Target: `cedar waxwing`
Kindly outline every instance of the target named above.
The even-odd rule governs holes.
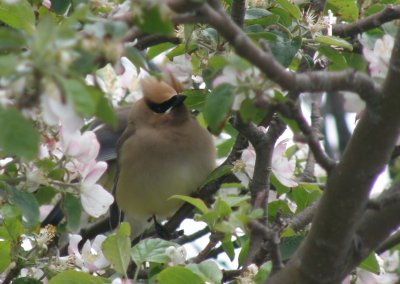
[[[182,201],[175,199],[169,199],[173,194],[188,195],[196,191],[205,179],[215,167],[215,149],[212,138],[208,131],[200,126],[183,103],[185,97],[176,92],[182,88],[173,80],[173,87],[153,77],[145,77],[141,82],[143,97],[134,104],[129,112],[127,125],[117,144],[118,164],[119,173],[116,185],[116,202],[132,226],[132,237],[139,235],[149,224],[148,220],[152,217],[165,218],[171,216],[181,205]]]
[[[139,236],[150,224],[149,219],[154,216],[162,219],[171,216],[181,205],[182,201],[175,199],[169,200],[170,196],[178,194],[189,195],[195,191],[215,167],[216,154],[212,138],[208,131],[200,126],[183,103],[185,96],[178,94],[184,89],[171,73],[166,75],[167,84],[152,77],[147,77],[141,81],[143,93],[143,98],[134,103],[132,107],[124,107],[116,110],[118,123],[116,129],[99,121],[95,121],[91,127],[95,132],[100,144],[100,149],[97,160],[108,162],[108,169],[99,182],[110,191],[116,181],[115,193],[117,205],[125,214],[126,218],[131,224],[132,237]],[[42,226],[50,223],[56,225],[64,217],[58,204],[51,214],[42,222]],[[111,212],[111,222],[115,223],[119,217],[117,212]]]

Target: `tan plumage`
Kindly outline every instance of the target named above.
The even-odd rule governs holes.
[[[183,103],[179,99],[175,89],[167,84],[152,77],[148,77],[141,82],[144,97],[135,103],[130,110],[127,127],[118,142],[118,158],[119,174],[116,189],[116,201],[133,225],[138,227],[132,229],[134,235],[141,233],[141,226],[145,226],[149,218],[154,215],[160,218],[165,218],[171,215],[178,209],[182,202],[178,200],[167,200],[171,196],[177,194],[189,195],[197,189],[215,166],[215,149],[210,134],[200,126]],[[157,108],[160,104],[164,106],[161,111]]]

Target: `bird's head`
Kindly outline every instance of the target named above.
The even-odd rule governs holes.
[[[154,77],[149,76],[141,80],[141,85],[143,93],[143,98],[149,109],[156,113],[165,113],[177,107],[181,106],[186,97],[186,96],[177,93],[175,89],[166,83],[162,81],[160,81]]]

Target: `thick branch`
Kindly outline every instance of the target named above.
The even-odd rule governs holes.
[[[338,24],[333,26],[333,35],[341,37],[353,36],[364,32],[378,27],[387,22],[400,18],[400,5],[395,6],[387,5],[383,10],[377,13],[362,19],[356,22],[348,24]]]
[[[400,231],[398,231],[392,235],[380,244],[378,248],[375,250],[377,254],[380,254],[394,247],[399,244],[400,244]]]
[[[313,203],[302,211],[295,215],[288,223],[291,228],[296,232],[297,232],[303,229],[309,224],[310,224],[317,210],[319,203],[319,199]]]
[[[349,257],[353,250],[353,242],[357,226],[367,206],[370,191],[377,177],[389,159],[397,139],[400,126],[400,117],[398,111],[400,107],[400,98],[397,93],[400,88],[400,38],[400,32],[398,32],[391,59],[389,72],[383,88],[384,98],[378,114],[367,109],[357,126],[340,162],[329,176],[325,193],[322,197],[316,213],[310,233],[282,273],[278,273],[270,279],[268,283],[339,283],[346,275],[349,269],[348,265]]]
[[[371,252],[377,248],[379,244],[389,237],[397,228],[400,223],[400,183],[397,183],[389,189],[382,193],[380,197],[374,202],[381,205],[375,209],[369,209],[364,215],[357,230],[357,234],[354,240],[354,246],[352,255],[353,259],[348,266],[348,272],[350,272],[354,266],[359,264]]]

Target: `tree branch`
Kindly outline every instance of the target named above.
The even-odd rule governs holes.
[[[302,211],[296,214],[293,218],[288,221],[289,226],[296,232],[297,232],[303,229],[309,224],[310,224],[314,216],[319,204],[319,199],[307,207]]]
[[[358,264],[374,250],[397,229],[400,222],[400,183],[396,183],[389,189],[385,191],[379,196],[375,202],[381,205],[377,208],[367,210],[363,217],[357,230],[357,234],[354,239],[353,251],[351,255],[353,259],[349,263],[347,271],[350,272],[353,267]]]
[[[354,237],[356,233],[356,229],[366,209],[370,191],[377,177],[389,159],[398,136],[400,127],[400,117],[398,113],[400,106],[400,98],[397,93],[400,88],[400,34],[398,31],[391,58],[389,72],[383,87],[383,101],[378,113],[373,113],[367,108],[359,122],[340,162],[331,173],[327,182],[327,188],[322,197],[313,221],[313,225],[309,234],[299,249],[287,265],[282,273],[278,273],[271,278],[268,283],[296,283],[312,283],[338,283],[345,277],[349,270],[349,257],[354,249]],[[373,243],[378,240],[375,235],[368,246],[374,248]],[[375,220],[379,222],[384,214],[379,214]],[[380,227],[384,231],[386,224]]]
[[[246,0],[234,0],[232,1],[231,10],[231,17],[236,24],[240,27],[242,28],[243,26],[245,14],[246,8],[245,10],[246,4]]]
[[[333,35],[341,37],[346,37],[353,36],[378,27],[387,22],[400,18],[400,5],[395,6],[391,5],[387,5],[384,9],[379,12],[353,23],[347,24],[339,24],[333,25],[332,30]]]
[[[377,254],[380,254],[392,248],[400,243],[400,231],[397,231],[381,243],[377,249],[375,250]]]
[[[280,106],[279,110],[283,115],[293,119],[296,121],[300,129],[305,136],[306,139],[311,151],[312,151],[315,159],[319,165],[323,168],[329,173],[335,167],[336,163],[327,156],[321,146],[318,136],[316,136],[313,129],[309,125],[307,121],[303,115],[299,106],[290,101],[285,104]],[[287,107],[288,109],[284,108]]]
[[[279,249],[279,245],[280,241],[279,236],[279,231],[273,229],[263,225],[263,224],[257,221],[251,221],[248,225],[251,230],[256,232],[263,237],[263,238],[268,244],[269,251],[271,256],[272,268],[272,273],[279,271],[284,267]]]
[[[204,19],[211,25],[224,37],[230,42],[235,49],[236,53],[249,61],[260,69],[268,78],[276,83],[286,90],[298,92],[318,92],[322,91],[331,92],[345,90],[357,93],[371,106],[379,105],[380,100],[379,91],[370,77],[354,70],[347,70],[334,72],[318,71],[296,74],[289,71],[277,62],[271,53],[261,49],[235,24],[221,7],[216,9],[207,3],[203,3],[202,5],[191,9],[192,13],[195,10],[197,15]],[[266,50],[268,47],[265,43],[261,43]],[[174,2],[186,2],[181,0],[174,0]],[[214,1],[212,5],[216,6],[218,1]]]

